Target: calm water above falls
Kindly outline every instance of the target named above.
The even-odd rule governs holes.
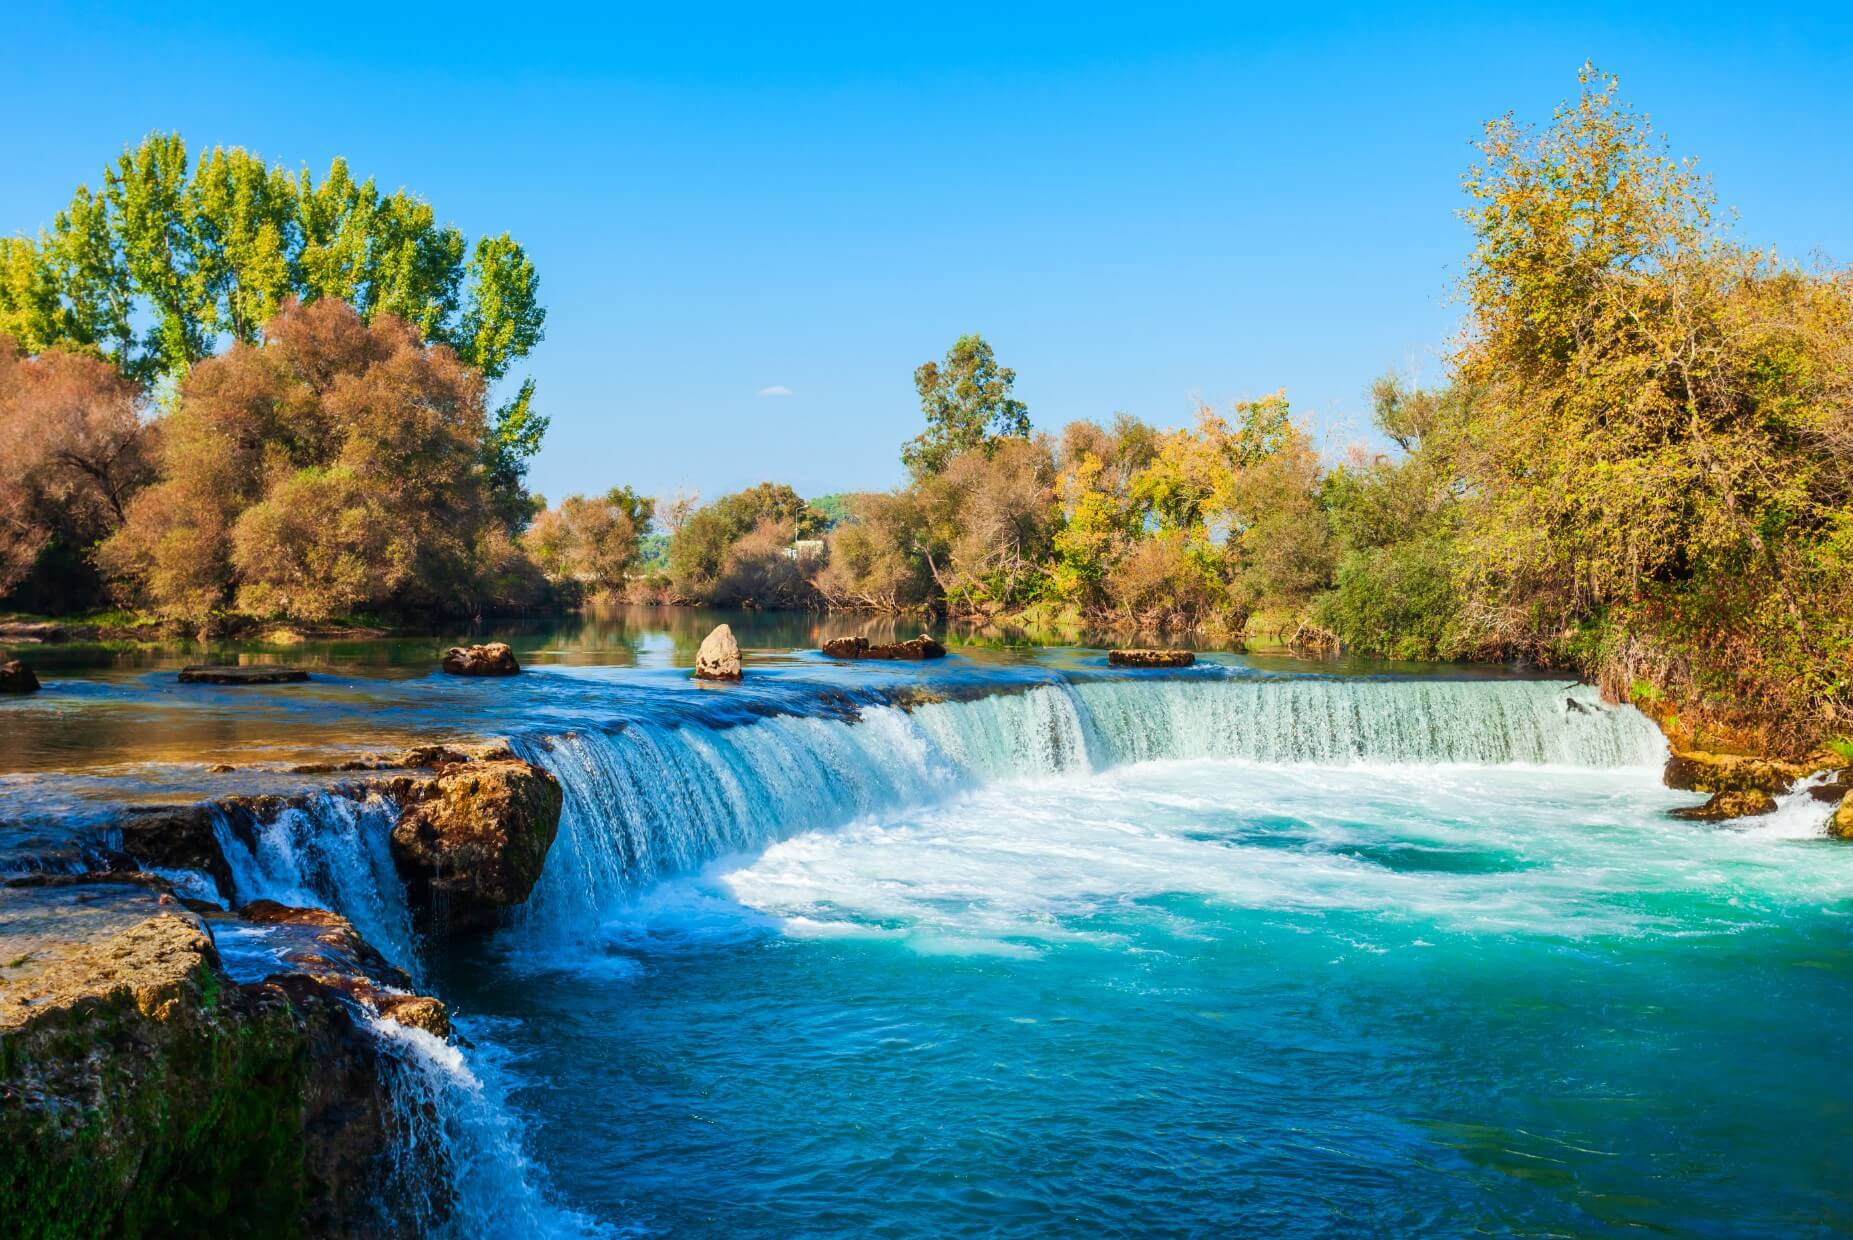
[[[463,1169],[464,1235],[575,1233],[747,1236],[1529,1234],[1831,1235],[1853,1230],[1853,1089],[1836,1046],[1853,1016],[1853,852],[1821,838],[1825,808],[1799,795],[1777,817],[1713,829],[1665,816],[1698,798],[1659,786],[1660,739],[1641,717],[1560,682],[1440,675],[1337,676],[1231,658],[1188,673],[1110,676],[1089,651],[967,653],[930,668],[845,667],[760,646],[758,674],[739,687],[698,690],[674,669],[693,649],[640,632],[615,656],[548,636],[522,652],[533,673],[499,686],[430,676],[427,650],[376,662],[331,654],[311,695],[176,694],[164,669],[121,667],[66,681],[7,719],[27,744],[6,791],[15,801],[214,789],[209,761],[290,757],[401,736],[500,731],[563,778],[568,806],[543,882],[517,924],[478,944],[434,952],[417,944],[381,846],[393,807],[329,800],[277,823],[233,858],[241,893],[337,906],[458,1010],[468,1047],[409,1041],[403,1057],[415,1130],[433,1114]],[[186,752],[128,764],[124,739],[181,725]],[[222,944],[262,972],[262,942]]]

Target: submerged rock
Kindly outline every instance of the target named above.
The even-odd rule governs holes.
[[[944,645],[924,634],[902,642],[885,644],[873,643],[861,636],[838,638],[826,641],[820,649],[828,657],[843,659],[922,660],[946,657],[947,650]]]
[[[1673,752],[1665,768],[1664,779],[1666,786],[1676,789],[1709,792],[1733,792],[1758,791],[1772,795],[1784,793],[1808,771],[1802,766],[1769,758],[1691,750]]]
[[[15,694],[27,694],[36,692],[42,687],[31,668],[19,660],[13,659],[0,662],[0,693]]]
[[[289,907],[269,900],[255,900],[222,917],[265,926],[270,936],[266,944],[289,973],[299,974],[346,995],[387,1019],[445,1038],[450,1034],[448,1010],[439,999],[415,993],[412,980],[365,941],[347,919],[326,909]]]
[[[502,676],[518,674],[521,670],[510,647],[504,643],[495,643],[448,648],[442,657],[441,664],[442,670],[450,674],[468,676]]]
[[[509,755],[503,759],[466,761],[437,766],[436,777],[411,783],[400,793],[408,802],[391,834],[391,850],[398,869],[407,882],[414,910],[442,932],[455,933],[487,928],[496,924],[503,909],[524,902],[538,880],[557,831],[562,804],[561,786],[550,772]]]
[[[85,875],[0,884],[0,1201],[7,1203],[0,1232],[30,1235],[227,1234],[260,1230],[312,1234],[370,1234],[424,1228],[442,1216],[448,1193],[425,1193],[416,1212],[403,1214],[406,1183],[450,1181],[441,1151],[432,1145],[394,1146],[401,1114],[380,1040],[365,1027],[354,999],[306,974],[285,973],[242,985],[225,972],[206,924],[150,875]]]
[[[1713,822],[1762,815],[1774,812],[1777,807],[1776,799],[1769,793],[1758,789],[1746,789],[1716,792],[1703,805],[1676,809],[1671,812],[1673,817],[1691,821]]]
[[[697,654],[694,671],[695,678],[713,680],[739,680],[742,676],[742,663],[737,642],[728,624],[723,623],[716,626],[703,641]]]
[[[242,685],[263,685],[307,682],[310,678],[308,671],[290,667],[267,665],[201,665],[185,667],[179,674],[178,681],[183,684]]]
[[[1195,655],[1192,651],[1181,650],[1146,648],[1125,648],[1108,651],[1109,665],[1144,668],[1173,668],[1191,666],[1195,660]]]

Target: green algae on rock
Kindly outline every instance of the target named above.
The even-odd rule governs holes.
[[[0,887],[0,1198],[8,1203],[0,1235],[223,1234],[257,1221],[278,1235],[387,1230],[432,1221],[432,1200],[420,1199],[418,1217],[391,1218],[393,1196],[376,1192],[396,1164],[389,1152],[396,1114],[377,1040],[361,1026],[352,998],[300,973],[239,985],[225,971],[205,922],[151,875],[82,875],[13,881]]]

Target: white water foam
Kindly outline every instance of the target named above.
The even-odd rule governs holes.
[[[1664,761],[1665,746],[1654,726],[1634,709],[1606,707],[1590,688],[1562,682],[1244,678],[1139,678],[1043,686],[960,701],[866,709],[859,721],[781,717],[725,729],[634,723],[612,733],[580,732],[529,744],[529,755],[559,775],[567,795],[561,830],[540,885],[519,917],[532,955],[544,957],[550,944],[581,938],[663,879],[800,834],[925,805],[998,782],[1031,778],[1071,779],[1114,768],[1164,759],[1216,757],[1318,770],[1458,764],[1644,771]]]

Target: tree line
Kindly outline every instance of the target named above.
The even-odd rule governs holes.
[[[1201,414],[1195,427],[1165,432],[1127,415],[1037,435],[988,344],[969,336],[915,375],[928,429],[904,449],[908,486],[850,498],[820,557],[780,556],[806,533],[796,496],[727,497],[729,550],[669,557],[669,591],[713,601],[788,601],[1026,621],[1102,621],[1144,629],[1273,636],[1300,647],[1422,659],[1514,659],[1577,670],[1656,714],[1683,743],[1733,742],[1793,752],[1853,735],[1853,270],[1804,268],[1737,241],[1719,224],[1710,185],[1619,98],[1615,81],[1585,66],[1578,93],[1540,130],[1501,117],[1486,126],[1464,185],[1473,244],[1460,283],[1467,319],[1434,387],[1386,376],[1371,391],[1375,423],[1390,448],[1324,461],[1280,394]]]
[[[1853,734],[1853,271],[1803,268],[1736,241],[1719,223],[1708,183],[1618,97],[1615,81],[1585,67],[1578,94],[1538,130],[1504,117],[1487,124],[1464,184],[1472,243],[1459,286],[1467,316],[1436,385],[1384,377],[1370,394],[1382,445],[1326,460],[1279,393],[1166,430],[1127,414],[1040,434],[989,343],[972,334],[913,374],[925,429],[901,449],[909,481],[890,491],[807,499],[771,481],[702,506],[691,495],[652,500],[625,487],[545,508],[521,487],[520,467],[545,425],[525,409],[489,409],[487,387],[540,337],[533,268],[505,236],[465,249],[416,199],[353,187],[340,163],[320,184],[217,151],[184,178],[169,139],[130,153],[43,235],[0,248],[0,469],[16,483],[0,500],[0,591],[19,603],[73,582],[190,623],[236,612],[318,619],[370,609],[475,610],[595,598],[917,612],[993,621],[1273,638],[1299,648],[1421,659],[1514,659],[1574,669],[1654,711],[1670,729],[1793,750]]]

